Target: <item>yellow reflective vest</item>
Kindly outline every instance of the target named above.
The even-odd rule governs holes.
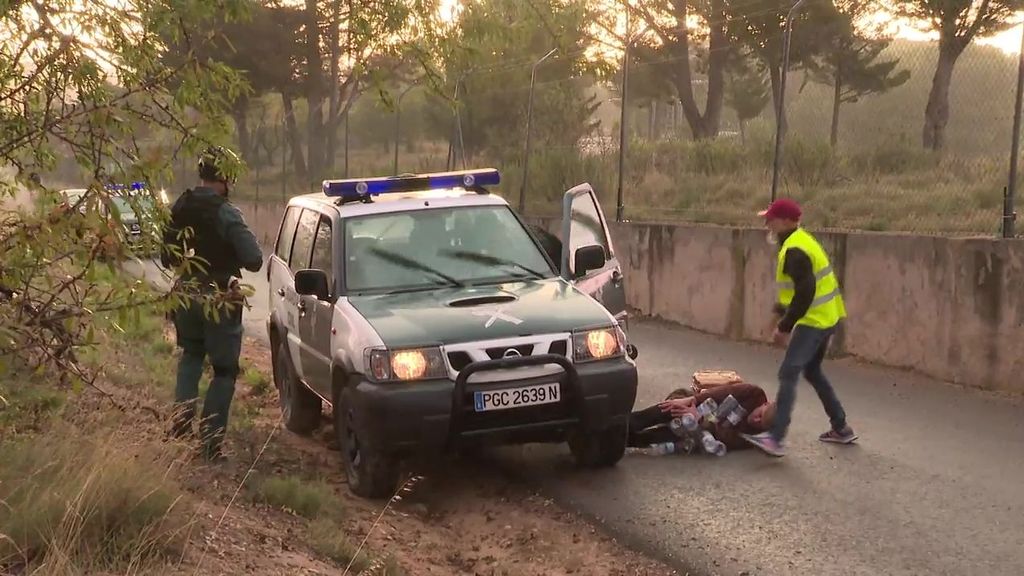
[[[776,270],[777,300],[781,305],[788,307],[792,301],[795,291],[793,280],[782,271],[787,251],[792,248],[798,248],[808,255],[811,262],[816,281],[813,301],[804,316],[795,323],[821,329],[831,328],[847,316],[838,281],[825,251],[816,239],[802,228],[798,228],[789,235],[779,250]]]

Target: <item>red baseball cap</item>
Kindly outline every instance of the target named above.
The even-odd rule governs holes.
[[[759,212],[758,215],[767,219],[781,219],[797,221],[802,217],[802,211],[798,203],[792,200],[783,198],[784,199],[778,199],[771,203],[767,209]]]

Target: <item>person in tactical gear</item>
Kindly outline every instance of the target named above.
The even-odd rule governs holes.
[[[195,286],[199,291],[173,313],[177,344],[183,351],[178,365],[175,395],[175,412],[172,435],[179,438],[192,434],[200,380],[207,357],[213,369],[213,377],[204,401],[201,425],[204,457],[212,461],[223,460],[222,445],[238,372],[242,338],[242,298],[237,283],[242,268],[257,273],[263,266],[263,255],[258,241],[246,224],[241,213],[228,199],[230,188],[234,183],[233,171],[240,161],[231,151],[219,146],[206,148],[198,162],[200,185],[185,192],[171,207],[171,221],[163,235],[162,264],[168,268],[179,265],[187,253],[192,252],[198,261],[186,266],[181,279],[184,284]],[[219,301],[217,313],[207,317],[200,296],[225,293],[228,297]]]

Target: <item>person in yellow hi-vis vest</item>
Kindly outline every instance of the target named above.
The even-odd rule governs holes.
[[[743,435],[746,440],[772,456],[784,456],[783,441],[788,431],[795,402],[796,388],[801,373],[814,388],[831,422],[831,429],[818,438],[824,442],[850,444],[858,438],[848,423],[844,409],[822,368],[828,346],[839,322],[847,316],[838,281],[826,252],[815,238],[800,226],[802,211],[797,202],[780,198],[759,214],[772,235],[780,246],[775,275],[777,295],[775,311],[778,319],[772,338],[776,344],[786,346],[786,353],[778,373],[779,380],[774,421],[770,430],[756,435]]]

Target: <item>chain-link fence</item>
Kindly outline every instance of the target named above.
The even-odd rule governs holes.
[[[965,235],[999,235],[1008,173],[1018,57],[988,46],[971,45],[959,60],[950,86],[949,115],[942,152],[927,151],[922,142],[925,112],[938,57],[937,43],[896,40],[878,58],[897,63],[891,74],[905,77],[890,89],[853,98],[843,90],[837,107],[835,87],[797,66],[790,72],[786,103],[787,128],[778,194],[804,203],[809,224],[815,227]],[[524,190],[527,214],[557,214],[561,193],[575,184],[588,181],[600,194],[607,216],[614,217],[619,185],[621,92],[617,73],[602,81],[573,71],[561,76],[539,69],[534,95],[528,183],[521,185],[532,62],[518,61],[463,75],[457,107],[452,100],[454,80],[444,98],[426,86],[413,87],[402,99],[400,108],[379,103],[371,92],[357,102],[340,128],[338,152],[323,177],[338,178],[491,166],[502,169],[501,193],[516,207]],[[762,111],[741,123],[731,99],[727,99],[716,139],[695,140],[679,101],[644,96],[644,66],[664,65],[665,61],[634,64],[626,114],[628,140],[623,159],[622,196],[626,220],[686,221],[756,226],[755,213],[770,201],[775,125],[770,83],[765,78]],[[252,114],[250,171],[239,185],[239,195],[260,205],[279,204],[290,195],[317,189],[314,176],[300,177],[302,160],[294,157],[282,112],[269,106]],[[706,99],[707,77],[694,75],[694,91],[702,108]],[[572,117],[581,105],[587,111],[584,117]]]

